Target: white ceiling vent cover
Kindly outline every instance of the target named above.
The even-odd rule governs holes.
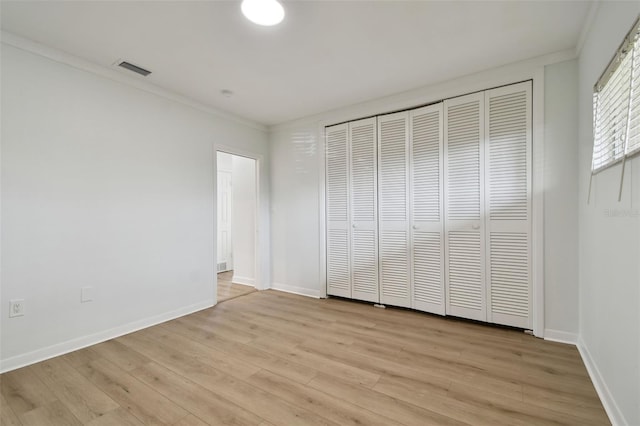
[[[150,74],[152,72],[143,68],[126,61],[122,61],[120,60],[116,62],[118,66],[146,77]]]

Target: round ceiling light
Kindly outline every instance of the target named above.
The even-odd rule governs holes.
[[[266,26],[272,26],[281,22],[284,18],[285,14],[283,6],[276,0],[243,0],[241,4],[241,9],[246,18],[259,25]]]

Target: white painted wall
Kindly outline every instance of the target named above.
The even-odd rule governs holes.
[[[232,158],[232,167],[233,219],[232,223],[234,271],[232,281],[239,284],[255,285],[255,225],[256,189],[255,160],[235,155]]]
[[[592,88],[640,12],[640,2],[601,2],[579,58],[579,216],[580,348],[609,414],[615,424],[640,425],[640,156],[627,162],[622,201],[617,201],[621,170],[619,164],[594,176],[590,205],[587,198],[593,141],[592,132]]]
[[[576,219],[578,214],[578,77],[577,60],[570,60],[545,67],[545,175],[544,210],[545,262],[545,336],[562,340],[576,342],[578,329],[578,224]]]
[[[261,165],[261,231],[268,251],[268,151],[265,132],[185,105],[118,82],[2,43],[1,61],[2,143],[2,194],[1,217],[2,283],[0,295],[1,367],[4,371],[214,304],[215,216],[215,145],[222,144],[255,153],[265,159]],[[9,299],[25,298],[26,316],[8,319]],[[80,304],[80,287],[94,286],[94,301]],[[269,275],[267,263],[262,271],[265,280]]]
[[[316,122],[276,131],[270,135],[270,142],[272,165],[271,184],[272,188],[271,211],[272,288],[283,290],[315,297],[319,297],[323,286],[320,262],[320,250],[321,246],[319,204],[319,170],[322,145],[318,143],[319,130]]]
[[[562,52],[558,54],[506,66],[443,83],[388,97],[273,127],[270,134],[272,166],[271,180],[272,284],[274,288],[315,296],[324,295],[324,241],[321,182],[323,164],[323,127],[327,125],[419,105],[450,97],[537,77],[538,85],[548,76],[551,80],[550,87],[554,92],[544,91],[544,108],[562,115],[550,121],[554,127],[545,133],[545,178],[550,178],[553,192],[544,201],[544,219],[550,219],[555,233],[546,233],[545,247],[558,247],[562,250],[574,250],[568,256],[569,262],[564,264],[556,259],[557,251],[549,250],[544,255],[544,263],[552,265],[545,277],[548,281],[545,286],[545,329],[553,329],[556,338],[575,340],[578,322],[577,299],[577,232],[575,228],[576,206],[576,178],[569,175],[576,170],[577,161],[576,118],[572,117],[575,101],[576,62],[563,62],[575,56],[573,52]],[[565,161],[550,161],[548,156],[561,155]],[[569,223],[568,232],[557,230]],[[543,77],[536,73],[542,69]]]

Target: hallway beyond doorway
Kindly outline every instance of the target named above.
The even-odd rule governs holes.
[[[254,287],[248,285],[236,284],[232,282],[233,271],[225,271],[217,274],[217,299],[218,303],[238,297],[256,291]]]

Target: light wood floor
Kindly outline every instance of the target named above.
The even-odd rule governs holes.
[[[218,273],[217,276],[218,280],[217,283],[218,287],[217,290],[218,302],[224,301],[238,297],[249,293],[255,291],[254,287],[245,285],[237,284],[232,283],[233,271],[228,271],[226,272]]]
[[[184,425],[224,424],[245,425],[504,425],[601,425],[609,423],[575,347],[543,341],[519,332],[396,309],[377,309],[370,305],[334,299],[318,300],[272,291],[263,291],[232,299],[213,308],[0,376],[2,425],[130,425],[153,424]]]

